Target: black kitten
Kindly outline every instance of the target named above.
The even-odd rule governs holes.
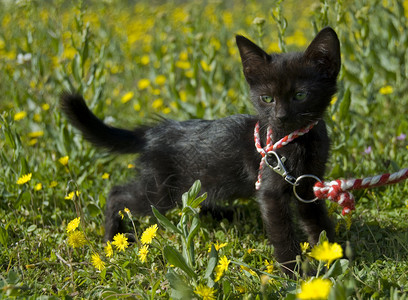
[[[293,197],[292,185],[287,182],[278,174],[268,167],[262,168],[262,184],[257,192],[255,188],[261,157],[254,145],[254,126],[259,120],[261,141],[265,146],[267,126],[271,126],[274,142],[296,130],[318,121],[317,125],[310,131],[277,151],[280,156],[286,157],[285,167],[295,178],[307,173],[323,178],[329,150],[329,141],[322,116],[336,90],[336,81],[340,66],[340,47],[336,33],[330,28],[324,28],[315,38],[305,52],[269,55],[256,45],[242,36],[237,36],[236,40],[241,57],[245,77],[250,87],[251,98],[259,115],[236,115],[213,121],[203,120],[192,120],[181,122],[167,120],[154,127],[138,128],[132,131],[108,126],[93,115],[80,95],[64,94],[61,100],[61,108],[71,123],[82,132],[85,138],[96,145],[117,153],[140,153],[137,165],[140,174],[138,180],[122,186],[114,186],[109,195],[106,210],[105,238],[110,241],[115,234],[123,230],[119,211],[127,207],[135,214],[143,215],[150,214],[152,205],[163,212],[175,206],[181,196],[198,178],[202,183],[202,192],[208,192],[208,198],[203,204],[205,209],[213,209],[226,200],[251,197],[256,194],[269,238],[274,247],[277,260],[293,269],[295,256],[300,253],[299,242],[295,236],[290,210],[290,204]],[[307,232],[311,243],[316,243],[322,229],[327,232],[329,239],[333,238],[333,228],[326,211],[325,201],[319,201],[307,204],[295,201],[303,229]],[[313,199],[312,182],[298,187],[298,192],[305,199]]]

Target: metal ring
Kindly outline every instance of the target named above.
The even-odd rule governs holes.
[[[317,177],[317,176],[309,174],[305,174],[307,175],[303,175],[297,178],[294,185],[293,186],[293,190],[294,194],[299,201],[306,203],[311,203],[319,199],[316,197],[313,199],[308,200],[306,199],[301,198],[298,194],[296,190],[296,188],[299,184],[299,181],[305,178],[310,178],[314,179],[319,182],[321,182],[320,178]]]

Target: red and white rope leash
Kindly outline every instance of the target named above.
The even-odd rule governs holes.
[[[355,201],[353,195],[349,191],[353,190],[364,189],[382,186],[397,183],[408,178],[408,168],[406,168],[394,173],[389,174],[389,173],[361,179],[349,179],[347,180],[343,179],[326,182],[316,182],[313,189],[315,196],[319,199],[328,199],[339,204],[343,208],[342,213],[344,215],[355,209]]]
[[[355,202],[354,197],[349,191],[354,190],[371,188],[398,183],[408,178],[408,168],[393,173],[389,173],[361,179],[343,179],[323,182],[313,175],[303,175],[296,179],[287,174],[285,169],[283,172],[276,171],[287,180],[287,176],[295,180],[287,181],[293,185],[293,190],[296,196],[300,201],[307,202],[312,202],[319,199],[323,200],[328,199],[339,204],[343,208],[342,213],[344,215],[349,213],[355,209]],[[267,130],[267,146],[262,148],[259,133],[259,122],[257,122],[254,131],[254,140],[257,151],[261,154],[262,158],[260,163],[257,182],[255,184],[257,190],[260,190],[261,180],[261,174],[268,154],[286,145],[298,137],[303,135],[310,131],[318,122],[318,121],[302,129],[297,130],[275,143],[272,142],[272,131],[269,126]],[[296,192],[296,188],[299,180],[305,177],[313,178],[317,180],[313,188],[316,198],[311,200],[303,200]],[[284,168],[281,160],[277,158],[282,168]]]
[[[268,126],[267,133],[267,142],[266,140],[267,145],[263,148],[261,145],[261,141],[259,133],[260,128],[259,126],[259,122],[256,123],[254,131],[254,138],[255,144],[257,151],[261,154],[262,158],[260,164],[258,175],[258,179],[255,185],[257,190],[261,189],[260,188],[261,182],[261,171],[263,168],[268,152],[276,150],[286,145],[291,142],[298,137],[303,135],[310,131],[318,122],[317,121],[304,128],[293,132],[281,139],[275,143],[272,142],[272,129]]]

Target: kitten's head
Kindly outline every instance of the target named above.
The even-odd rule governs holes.
[[[251,99],[259,114],[260,121],[271,125],[273,130],[287,134],[292,131],[303,127],[316,120],[321,119],[324,112],[336,91],[336,81],[341,62],[339,41],[333,29],[327,27],[320,31],[305,51],[300,53],[273,54],[269,55],[259,47],[247,39],[241,36],[236,36],[236,40],[239,50],[243,66],[244,75],[250,87]]]

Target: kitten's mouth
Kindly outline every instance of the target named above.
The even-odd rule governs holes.
[[[295,119],[290,120],[283,122],[279,120],[271,120],[269,123],[273,131],[274,138],[279,139],[295,131],[303,128],[319,120],[321,118],[309,118],[305,119],[301,117],[295,117]]]

